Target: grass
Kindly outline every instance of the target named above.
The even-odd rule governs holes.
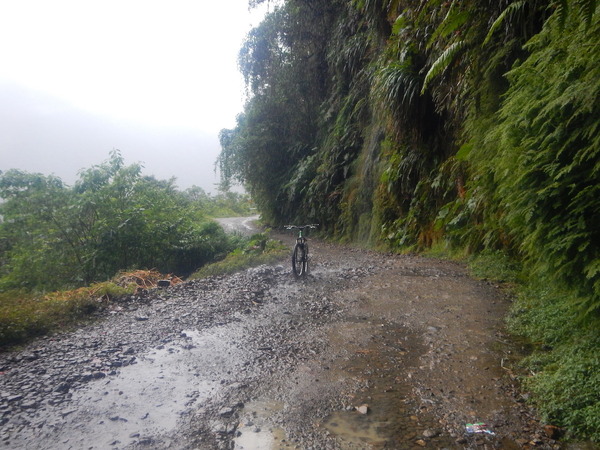
[[[600,316],[583,320],[574,306],[578,301],[577,296],[571,291],[557,284],[555,280],[543,279],[523,271],[522,266],[500,251],[486,251],[471,257],[468,262],[472,274],[476,277],[500,282],[509,289],[514,299],[507,323],[509,331],[514,335],[526,339],[535,350],[518,364],[530,375],[522,377],[523,387],[532,393],[531,400],[537,408],[544,422],[566,429],[568,438],[579,440],[584,439],[600,442]]]
[[[466,262],[472,276],[479,279],[492,280],[500,283],[504,283],[514,287],[515,283],[519,282],[522,269],[521,265],[504,252],[497,250],[485,250],[479,253],[473,254],[468,252],[466,248],[461,248],[449,246],[442,240],[437,240],[432,247],[421,253],[425,256],[452,260],[455,261]]]
[[[110,282],[106,282],[70,291],[62,291],[44,295],[38,295],[21,291],[9,291],[0,293],[0,346],[5,346],[23,343],[32,338],[65,328],[87,316],[98,308],[100,299],[126,293],[125,289]]]
[[[589,439],[595,442],[600,442],[600,318],[594,318],[583,321],[573,307],[574,297],[571,291],[558,288],[551,280],[536,280],[519,290],[508,320],[509,328],[512,333],[527,337],[533,343],[535,352],[520,363],[531,374],[522,380],[525,387],[532,392],[532,400],[547,423],[565,428],[572,439]]]
[[[499,251],[487,250],[469,257],[468,262],[469,270],[474,277],[481,279],[487,279],[502,283],[507,283],[512,286],[519,282],[520,276],[522,269],[521,265],[509,257],[506,253]]]
[[[582,319],[574,306],[579,301],[573,291],[561,286],[554,280],[541,278],[528,273],[516,262],[502,252],[485,251],[469,259],[469,267],[474,276],[499,282],[509,289],[514,299],[507,321],[508,330],[514,335],[526,339],[534,349],[531,355],[523,359],[519,364],[528,375],[521,380],[525,389],[531,392],[531,401],[537,408],[544,422],[566,429],[568,438],[576,440],[588,439],[600,443],[600,317]]]
[[[15,290],[0,292],[0,347],[22,344],[35,337],[64,329],[77,323],[89,317],[91,313],[104,306],[109,300],[133,293],[140,288],[144,289],[156,286],[157,280],[166,277],[155,271],[139,271],[122,272],[112,280],[93,284],[89,286],[71,290],[53,292],[48,294],[37,294],[20,290]],[[176,278],[172,282],[182,281]]]
[[[231,252],[221,261],[204,266],[199,270],[190,276],[189,279],[198,279],[210,276],[229,274],[233,273],[263,264],[271,264],[280,260],[289,252],[289,248],[285,247],[280,241],[269,239],[266,233],[262,233],[251,236],[242,245]]]
[[[111,280],[72,290],[59,291],[47,294],[38,294],[21,290],[0,291],[0,348],[22,344],[35,337],[66,329],[90,317],[91,313],[107,305],[110,300],[126,295],[133,294],[136,290],[156,287],[158,281],[169,277],[172,285],[181,282],[179,278],[166,276],[155,271],[139,270],[120,273]],[[272,263],[281,259],[289,250],[278,241],[272,240],[265,234],[258,234],[248,238],[239,238],[238,248],[226,256],[222,261],[208,265],[192,275],[190,279],[199,278],[219,274],[227,274],[262,264]]]

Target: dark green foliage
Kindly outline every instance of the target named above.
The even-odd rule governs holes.
[[[554,283],[546,278],[532,283],[527,288],[522,290],[513,308],[513,315],[510,321],[511,330],[515,333],[526,336],[531,340],[537,350],[521,363],[531,375],[523,380],[534,395],[534,401],[542,414],[546,422],[564,427],[568,430],[571,438],[578,439],[585,437],[600,442],[600,359],[598,349],[600,345],[600,323],[596,318],[583,324],[577,317],[577,313],[572,307],[572,294],[565,290],[557,290]]]
[[[271,264],[281,260],[289,255],[289,248],[285,247],[280,241],[276,241],[269,238],[267,233],[261,233],[248,237],[239,237],[239,241],[235,249],[226,255],[226,257],[219,261],[205,266],[190,276],[190,279],[196,279],[210,276],[228,274],[234,273],[245,269],[263,264]]]
[[[599,156],[600,142],[598,17],[596,0],[420,0],[343,0],[330,1],[286,0],[250,35],[240,58],[251,96],[236,129],[223,131],[222,171],[229,177],[237,177],[246,183],[266,218],[275,223],[313,218],[332,236],[396,248],[425,248],[441,241],[487,255],[501,254],[519,261],[525,269],[518,279],[527,284],[542,278],[563,294],[558,302],[573,328],[579,319],[594,320],[600,309],[600,203]],[[566,416],[548,415],[591,437],[598,422],[597,406],[575,400]],[[575,388],[581,380],[560,369],[542,383],[547,390],[557,389],[563,376]],[[532,316],[542,307],[534,305]]]
[[[109,160],[82,172],[74,187],[67,187],[54,177],[11,170],[0,175],[0,196],[3,200],[0,209],[2,220],[0,224],[0,288],[5,289],[51,290],[109,279],[120,270],[135,268],[154,268],[166,273],[173,272],[184,275],[229,250],[229,243],[224,231],[217,225],[204,218],[200,205],[176,190],[172,181],[162,181],[143,176],[139,165],[126,166],[118,152],[114,152]]]
[[[485,129],[488,138],[469,156],[482,175],[476,182],[486,189],[492,190],[496,208],[501,212],[501,224],[508,229],[514,242],[538,275],[549,275],[577,292],[584,312],[591,312],[600,308],[600,167],[600,69],[595,61],[600,51],[596,37],[599,31],[597,18],[590,28],[572,15],[560,29],[555,19],[526,46],[532,55],[508,73],[510,85],[496,125]],[[484,171],[491,172],[493,179],[483,178]]]
[[[331,21],[339,2],[294,0],[274,9],[257,28],[251,31],[240,53],[240,66],[246,80],[250,96],[243,114],[238,117],[237,127],[233,130],[222,130],[221,135],[222,152],[220,158],[221,171],[226,177],[235,178],[245,183],[267,222],[278,223],[289,220],[300,205],[301,198],[297,194],[305,188],[290,184],[299,165],[307,167],[303,160],[310,157],[315,151],[318,128],[319,110],[326,94],[326,43],[331,27]]]

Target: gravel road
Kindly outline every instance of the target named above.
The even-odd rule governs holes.
[[[241,273],[198,280],[121,299],[79,329],[37,340],[21,349],[0,354],[0,446],[13,449],[210,449],[523,448],[563,448],[547,427],[540,423],[515,386],[511,368],[519,349],[507,339],[501,327],[509,302],[494,285],[471,279],[460,264],[413,256],[389,255],[311,240],[311,272],[305,280],[294,280],[287,257],[280,265],[258,267]],[[485,422],[490,433],[466,433],[466,423]],[[276,236],[291,246],[293,239],[289,234]]]

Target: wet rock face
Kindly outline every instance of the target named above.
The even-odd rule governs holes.
[[[0,442],[7,448],[39,449],[54,448],[320,448],[324,449],[462,447],[480,444],[500,448],[517,439],[538,439],[541,445],[554,445],[524,404],[516,401],[499,365],[501,358],[489,343],[498,339],[506,304],[490,287],[469,279],[461,266],[426,259],[385,255],[311,241],[311,272],[305,280],[294,280],[287,259],[277,266],[263,266],[234,275],[207,278],[122,299],[79,330],[37,340],[22,350],[0,354]],[[471,436],[464,434],[464,423],[486,419],[497,435]]]

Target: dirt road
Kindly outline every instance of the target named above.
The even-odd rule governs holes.
[[[99,316],[95,322],[76,331],[39,340],[18,351],[0,354],[0,441],[6,449],[102,449],[107,448],[240,449],[493,448],[556,448],[512,384],[510,366],[515,351],[501,331],[508,302],[494,286],[469,278],[461,265],[419,257],[388,255],[312,241],[311,274],[299,282],[291,275],[287,258],[275,266],[264,266],[231,276],[215,277],[124,299]],[[467,434],[465,425],[485,421],[489,433]],[[291,246],[292,236],[280,236]]]
[[[256,223],[260,217],[257,215],[253,216],[247,217],[239,217],[219,218],[215,220],[223,227],[226,232],[231,233],[235,232],[244,235],[250,235],[259,231],[256,227]]]

